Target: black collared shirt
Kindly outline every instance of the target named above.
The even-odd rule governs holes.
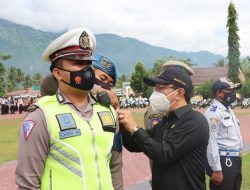
[[[205,169],[206,153],[209,136],[208,124],[206,118],[199,112],[192,110],[191,105],[186,105],[168,114],[168,117],[163,117],[162,121],[157,124],[154,128],[146,130],[142,129],[137,130],[132,137],[127,133],[123,133],[123,141],[124,145],[128,150],[138,152],[142,151],[151,159],[153,160],[152,179],[152,186],[153,190],[201,190],[206,189],[205,178]]]

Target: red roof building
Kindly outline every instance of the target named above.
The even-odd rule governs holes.
[[[196,86],[201,84],[206,81],[210,80],[214,80],[213,81],[223,77],[227,77],[228,69],[227,67],[211,67],[209,68],[193,68],[194,72],[194,75],[192,76],[191,77],[194,85]],[[238,77],[242,84],[243,83],[245,82],[245,78],[241,70],[239,68],[239,73]]]
[[[195,86],[199,85],[208,80],[216,80],[222,77],[227,77],[227,73],[228,69],[227,67],[213,67],[209,68],[193,68],[194,72],[194,74],[195,75],[191,76],[193,83]]]

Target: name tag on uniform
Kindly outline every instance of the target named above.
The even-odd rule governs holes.
[[[81,133],[80,129],[73,129],[69,130],[61,131],[59,133],[60,139],[63,139],[76,136],[80,136],[81,134]]]
[[[113,120],[110,112],[109,111],[106,111],[102,112],[98,112],[98,115],[102,124],[103,130],[109,132],[114,132],[116,131],[115,124]]]

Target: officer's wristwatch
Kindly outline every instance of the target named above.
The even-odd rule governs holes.
[[[130,134],[133,135],[137,130],[141,128],[142,127],[140,127],[136,125],[131,131]]]

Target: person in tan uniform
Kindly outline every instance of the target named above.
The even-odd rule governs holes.
[[[159,111],[154,111],[151,106],[148,106],[145,112],[144,117],[144,125],[146,129],[150,129],[160,121],[164,115],[163,114],[158,112]],[[192,76],[194,73],[193,69],[190,66],[183,62],[174,60],[170,60],[166,62],[165,62],[162,67],[162,71],[164,71],[168,69],[176,67],[184,69],[184,70],[188,75]],[[150,166],[151,172],[152,170],[152,160],[149,160]]]
[[[95,75],[95,84],[91,92],[92,94],[96,95],[98,99],[97,99],[99,103],[110,106],[110,104],[117,110],[118,104],[118,100],[116,95],[111,89],[115,86],[117,79],[117,73],[116,68],[114,62],[105,56],[99,53],[94,56],[95,60],[91,63],[94,69]],[[119,131],[115,136],[114,143],[112,150],[112,155],[110,165],[111,172],[113,185],[115,190],[123,190],[122,163],[122,144],[121,135]],[[58,84],[55,78],[51,73],[42,78],[40,85],[40,90],[41,96],[50,95],[55,95],[58,89]]]
[[[110,160],[114,134],[118,131],[117,127],[117,119],[113,108],[107,108],[99,104],[90,94],[90,90],[93,88],[95,80],[95,74],[91,64],[93,59],[92,53],[95,49],[96,41],[92,32],[82,27],[70,30],[55,40],[47,47],[42,56],[43,60],[51,62],[51,72],[57,81],[59,89],[54,96],[46,96],[40,99],[37,103],[30,107],[29,113],[24,119],[19,132],[19,138],[18,155],[16,171],[16,182],[18,190],[27,189],[62,189],[68,189],[69,186],[75,189],[107,189],[113,189],[112,181],[110,173],[110,169],[104,169]],[[53,111],[61,113],[54,116],[54,113],[46,109],[51,103],[56,106],[68,111],[65,113],[58,109]],[[89,126],[78,125],[80,121],[87,122]],[[84,152],[82,145],[86,147],[91,151]],[[71,149],[79,153],[76,155],[70,153]],[[90,158],[87,162],[83,162],[85,158]],[[86,134],[92,134],[90,137],[86,138]],[[81,169],[77,170],[78,163]],[[91,125],[92,122],[100,124]],[[95,155],[92,160],[90,155]],[[54,142],[63,142],[58,144]],[[92,176],[93,172],[97,174]],[[90,142],[89,147],[86,145]],[[54,122],[54,126],[50,124]],[[54,128],[57,126],[61,128]]]

